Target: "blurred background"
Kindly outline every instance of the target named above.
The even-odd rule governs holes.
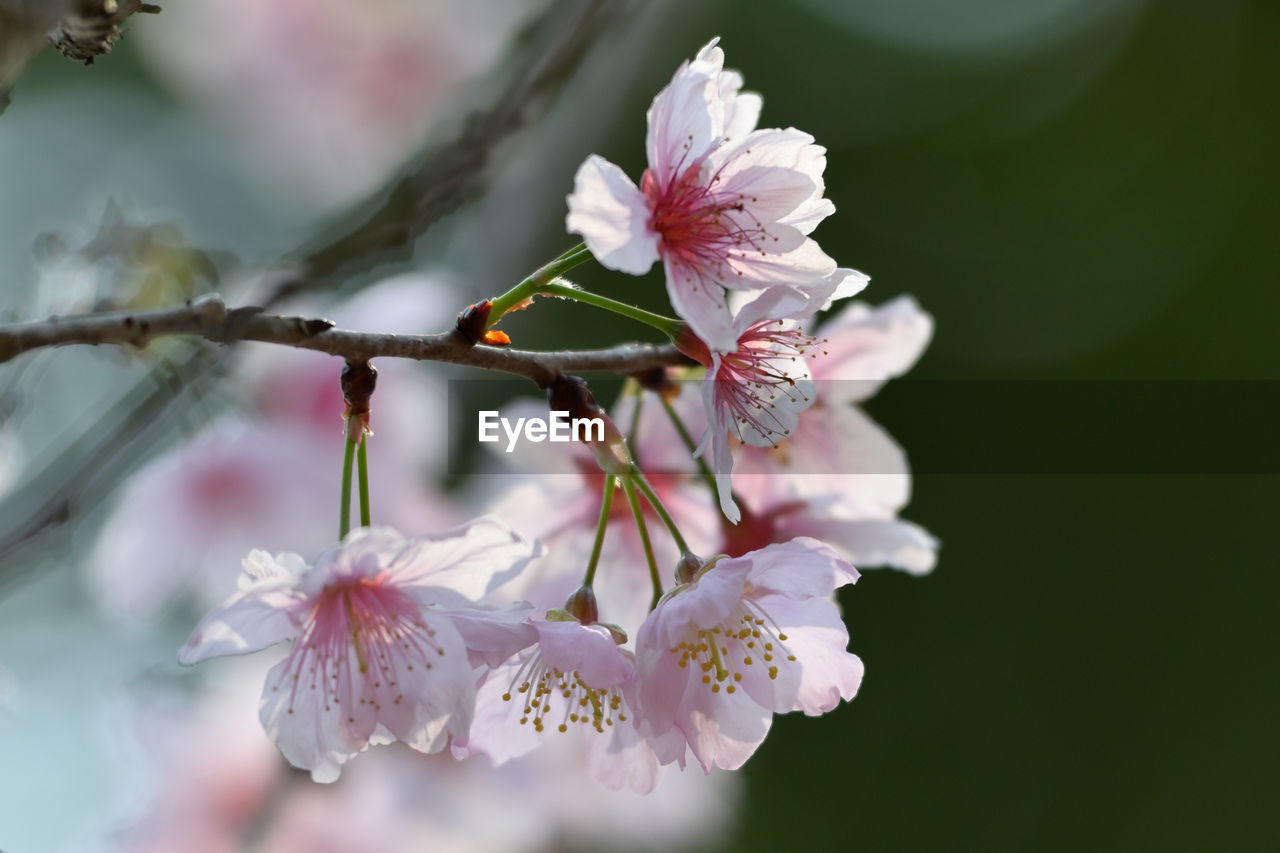
[[[793,0],[681,3],[469,2],[234,0],[208,5],[174,0],[159,16],[133,16],[118,47],[87,69],[45,49],[16,81],[0,124],[0,303],[6,322],[108,307],[162,305],[215,289],[237,305],[279,296],[280,308],[325,312],[347,326],[412,332],[442,329],[461,306],[501,291],[567,246],[564,200],[579,162],[596,151],[637,177],[644,168],[644,110],[678,65],[714,35],[764,104],[761,126],[801,127],[828,149],[827,193],[838,209],[814,234],[831,256],[872,276],[861,298],[875,305],[909,293],[935,318],[935,337],[908,379],[951,389],[955,418],[888,390],[866,408],[914,459],[965,458],[952,423],[983,423],[955,390],[994,380],[1058,381],[1066,394],[1097,380],[1123,398],[1131,380],[1184,380],[1189,396],[1229,387],[1220,405],[1276,398],[1280,251],[1279,6],[1269,0],[962,0]],[[1187,447],[1185,424],[1153,420],[1145,442],[1157,464],[999,466],[917,465],[908,517],[941,540],[937,569],[923,577],[876,569],[840,595],[854,650],[868,667],[858,698],[821,719],[783,717],[743,773],[690,778],[650,801],[593,791],[571,764],[530,766],[498,777],[441,767],[433,783],[396,749],[360,757],[333,791],[313,795],[259,741],[252,689],[178,668],[173,656],[200,611],[197,557],[263,547],[305,551],[330,536],[331,494],[305,470],[337,467],[332,410],[311,418],[337,372],[326,358],[246,349],[229,354],[169,341],[140,353],[82,348],[42,353],[0,366],[0,848],[9,853],[111,849],[414,850],[402,838],[429,838],[435,849],[820,849],[838,844],[869,850],[1275,849],[1279,755],[1275,667],[1280,479],[1273,464],[1214,466],[1215,447],[1267,441],[1278,412],[1255,406],[1248,424],[1191,405],[1177,417],[1223,424]],[[438,417],[447,372],[428,366],[383,366],[388,466],[412,459],[419,489],[380,501],[404,526],[430,529],[484,500],[454,468]],[[503,325],[521,348],[594,347],[637,337],[635,327],[559,303]],[[386,210],[415,236],[409,249],[357,238],[342,257],[313,251]],[[662,311],[661,271],[638,280],[586,267],[575,281]],[[431,190],[457,176],[462,190],[413,222],[384,202],[395,183]],[[998,416],[1010,457],[1044,459],[1045,436],[1007,399]],[[1054,442],[1105,417],[1108,411],[1067,410]],[[465,117],[499,114],[516,91],[520,128]],[[315,274],[310,292],[280,293],[295,269]],[[293,412],[246,440],[245,412],[256,430],[275,407]],[[298,459],[283,475],[263,473],[282,458]],[[295,496],[322,494],[315,512]]]

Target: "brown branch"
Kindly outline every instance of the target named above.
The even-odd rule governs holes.
[[[545,353],[487,346],[474,346],[455,330],[435,334],[413,335],[360,332],[333,328],[331,320],[264,314],[256,307],[228,309],[218,294],[209,294],[180,306],[142,311],[107,312],[0,326],[0,362],[7,361],[24,352],[40,348],[80,344],[108,344],[144,346],[156,337],[172,335],[195,335],[217,343],[251,341],[315,350],[358,362],[381,356],[461,364],[526,377],[543,388],[564,372],[590,371],[632,374],[659,366],[688,363],[688,359],[671,345],[627,344],[598,350]]]

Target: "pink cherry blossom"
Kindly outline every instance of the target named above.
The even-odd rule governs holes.
[[[807,360],[816,340],[802,332],[796,318],[812,311],[820,304],[789,288],[778,287],[765,292],[743,307],[732,320],[737,343],[727,351],[709,350],[696,339],[684,338],[678,343],[684,351],[707,366],[707,373],[701,385],[707,425],[698,453],[710,450],[723,513],[736,524],[742,516],[732,497],[731,473],[733,466],[731,438],[752,446],[773,446],[793,433],[800,413],[814,404],[815,395]]]
[[[910,499],[911,478],[905,453],[891,437],[854,405],[872,395],[888,379],[906,372],[920,355],[932,334],[932,319],[909,297],[902,297],[877,308],[854,302],[820,328],[824,355],[810,361],[818,402],[799,415],[793,434],[769,447],[744,446],[736,450],[735,492],[742,501],[748,521],[736,528],[722,550],[734,554],[797,536],[811,536],[826,541],[859,566],[890,565],[920,575],[933,569],[938,543],[925,530],[896,516]]]
[[[825,151],[810,135],[794,129],[756,129],[761,104],[759,96],[741,92],[742,76],[723,69],[724,54],[713,39],[691,62],[685,62],[654,100],[647,116],[647,169],[638,188],[618,166],[592,154],[578,170],[566,220],[568,230],[581,235],[597,259],[606,267],[639,276],[660,259],[664,262],[668,294],[676,311],[711,349],[732,350],[736,339],[723,288],[749,290],[784,285],[800,290],[821,289],[836,265],[807,235],[835,208],[824,194]]]
[[[689,749],[704,769],[737,769],[751,756],[767,734],[774,714],[800,710],[811,716],[826,713],[855,695],[864,671],[858,658],[846,651],[848,635],[831,595],[836,588],[857,581],[858,573],[826,545],[811,539],[798,539],[735,557],[712,558],[692,580],[670,591],[641,626],[637,638],[637,729],[648,739],[664,764],[676,761],[683,767]]]
[[[300,556],[255,551],[247,558],[240,591],[199,623],[178,656],[187,665],[210,657],[253,652],[290,638],[296,638],[289,655],[269,671],[260,708],[260,721],[286,758],[321,782],[336,779],[342,764],[371,744],[399,740],[422,752],[439,752],[451,737],[464,736],[471,722],[475,694],[472,667],[484,663],[495,666],[534,640],[534,632],[522,621],[530,608],[518,605],[502,611],[478,608],[472,602],[518,571],[541,550],[496,521],[484,518],[441,534],[408,539],[389,528],[359,528],[308,567]]]
[[[627,638],[615,627],[566,618],[532,620],[539,642],[489,674],[478,692],[476,719],[467,744],[467,751],[485,754],[497,765],[525,754],[542,744],[544,738],[579,733],[589,741],[588,768],[591,776],[610,790],[629,788],[638,793],[650,793],[658,782],[659,765],[655,753],[634,729],[629,693],[635,672],[633,654],[620,646]]]

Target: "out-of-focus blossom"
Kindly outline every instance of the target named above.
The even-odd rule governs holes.
[[[456,101],[462,87],[496,64],[515,30],[540,4],[500,0],[376,0],[355,4],[338,0],[224,0],[218,3],[177,3],[137,30],[138,42],[164,82],[195,102],[219,124],[244,160],[262,180],[319,213],[349,204],[375,189],[420,146],[442,119],[461,115]]]
[[[858,573],[829,547],[812,539],[800,539],[734,557],[713,558],[692,579],[668,592],[639,630],[636,645],[638,704],[637,728],[649,739],[663,763],[678,762],[682,768],[689,749],[707,773],[714,767],[737,769],[753,754],[770,729],[773,714],[801,710],[810,715],[824,714],[855,695],[862,678],[862,663],[846,650],[848,635],[831,595],[836,588],[857,581]]]
[[[454,737],[465,737],[473,715],[475,692],[472,665],[496,665],[534,640],[534,631],[522,622],[527,606],[500,611],[477,608],[472,602],[521,569],[540,549],[492,519],[481,519],[439,535],[407,539],[389,528],[360,528],[320,556],[312,567],[296,554],[269,555],[257,550],[247,558],[240,591],[201,621],[178,655],[184,665],[214,656],[245,654],[296,637],[290,655],[268,673],[259,715],[268,734],[291,764],[311,771],[316,782],[336,779],[342,764],[371,744],[400,740],[423,752],[438,752]]]
[[[824,194],[825,151],[810,135],[794,129],[755,129],[762,101],[757,94],[741,93],[742,75],[723,69],[724,54],[713,39],[692,62],[683,63],[668,86],[659,93],[648,112],[647,169],[639,188],[615,165],[593,154],[578,169],[566,223],[569,231],[581,234],[597,259],[607,267],[639,276],[661,258],[665,268],[668,294],[676,311],[711,350],[732,351],[737,338],[723,288],[750,290],[781,285],[803,291],[823,289],[837,266],[807,235],[835,208]]]

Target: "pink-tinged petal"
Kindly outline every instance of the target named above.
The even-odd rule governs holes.
[[[791,225],[806,234],[811,233],[821,221],[835,212],[835,205],[823,196],[826,187],[821,179],[817,179],[817,189],[812,196],[784,218],[781,222]],[[796,168],[810,175],[820,175],[825,171],[826,159],[824,147],[811,145],[801,151]]]
[[[613,725],[607,739],[598,737],[593,740],[588,756],[588,772],[591,777],[606,788],[613,791],[628,789],[638,794],[649,794],[655,788],[661,773],[661,762],[651,745],[638,734],[629,720]],[[683,741],[679,745],[683,752]]]
[[[487,673],[477,690],[475,715],[463,748],[456,741],[453,748],[455,757],[464,758],[473,755],[484,755],[496,766],[529,753],[542,744],[542,735],[528,719],[521,723],[522,716],[526,716],[524,696],[519,691],[517,678],[529,656],[521,655]]]
[[[734,317],[734,326],[739,335],[743,334],[752,326],[763,321],[794,318],[811,312],[812,300],[808,294],[795,288],[780,285],[763,290],[753,294],[751,299],[740,307]]]
[[[634,690],[634,706],[638,714],[637,727],[651,741],[669,734],[675,724],[679,710],[695,676],[690,666],[680,666],[680,656],[671,652],[672,645],[663,643],[655,637],[652,613],[639,630],[636,641],[636,678]],[[667,749],[657,749],[663,765],[684,754],[683,737],[679,742],[665,741]]]
[[[453,630],[452,619],[426,614],[422,623],[436,645],[434,658],[430,654],[431,649],[423,649],[425,659],[420,666],[412,643],[393,646],[388,651],[388,658],[380,663],[384,674],[394,681],[375,681],[366,689],[369,700],[377,702],[378,722],[396,739],[421,752],[434,753],[442,750],[450,737],[464,738],[473,718],[475,698],[473,671],[460,635]]]
[[[673,309],[711,350],[730,351],[736,346],[737,338],[733,325],[733,320],[726,303],[721,283],[704,275],[699,268],[685,264],[677,257],[669,255],[664,258],[667,290]]]
[[[534,608],[524,601],[501,609],[473,607],[442,610],[462,637],[472,665],[498,666],[513,655],[537,641],[537,633],[527,620]],[[409,594],[421,602],[435,590],[429,588],[424,590],[409,590]]]
[[[836,269],[836,262],[825,254],[814,240],[806,238],[796,249],[778,254],[762,254],[758,252],[734,252],[729,254],[727,262],[730,272],[724,276],[723,284],[727,287],[748,290],[777,285],[821,285]],[[783,229],[791,227],[777,224],[770,227],[771,232],[781,233]]]
[[[908,502],[910,495],[910,476],[906,457],[900,446],[862,411],[851,406],[816,405],[800,413],[793,435],[771,448],[740,447],[735,463],[735,483],[751,510],[759,512],[800,499],[811,503],[825,515],[851,519],[890,518]],[[820,401],[833,383],[821,383],[817,389]]]
[[[827,310],[836,302],[857,295],[869,284],[870,277],[856,270],[845,268],[838,268],[829,279],[834,288],[823,305],[821,310]]]
[[[691,750],[706,773],[710,773],[713,767],[729,770],[739,769],[755,752],[768,734],[772,721],[772,712],[752,702],[744,701],[742,696],[698,690],[695,702],[679,726],[683,730]]]
[[[207,614],[198,624],[178,654],[179,663],[191,665],[211,657],[255,652],[296,635],[300,625],[299,609],[305,607],[302,596],[294,589],[295,577],[279,563],[292,564],[296,555],[282,555],[274,559],[264,552],[254,551],[245,561],[246,575],[257,575],[259,579],[246,584],[225,603]]]
[[[764,245],[775,231],[774,224],[780,223],[801,205],[821,191],[821,186],[809,176],[787,167],[756,164],[739,169],[727,178],[721,174],[716,196],[740,202],[744,208],[738,217],[744,231],[763,225],[766,237],[755,239],[759,245],[770,250],[783,246]],[[800,243],[801,231],[788,227],[776,231],[789,240],[788,248]]]
[[[724,127],[721,135],[727,144],[732,144],[744,138],[754,130],[757,124],[762,107],[762,98],[758,93],[740,91],[743,81],[741,75],[732,71],[726,71],[720,75],[719,87],[721,99],[724,104]]]
[[[901,569],[913,575],[926,575],[935,567],[939,542],[923,528],[909,522],[897,520],[852,520],[795,516],[786,520],[784,528],[793,534],[818,537],[832,545],[856,564],[863,567],[884,566]]]
[[[784,129],[769,128],[754,131],[735,144],[719,147],[708,162],[719,171],[722,183],[731,186],[740,172],[755,167],[778,167],[808,177],[821,188],[825,162],[825,149],[814,144],[814,138],[809,134],[792,128]]]
[[[807,715],[816,716],[833,710],[841,700],[850,701],[856,693],[863,677],[863,666],[859,658],[846,650],[848,639],[847,631],[834,604],[825,598],[798,599],[770,596],[760,601],[786,638],[785,644],[787,651],[803,663],[801,667],[792,669],[799,673],[799,684],[793,701],[788,706],[775,708],[779,712],[801,710]]]
[[[621,650],[608,630],[598,625],[583,625],[577,622],[555,622],[539,621],[536,625],[539,646],[544,660],[550,665],[564,672],[576,672],[585,683],[596,689],[606,689],[617,685],[634,675],[634,663]]]
[[[581,235],[597,260],[608,268],[635,275],[644,274],[658,259],[659,235],[648,227],[651,213],[646,197],[619,167],[593,153],[580,167],[575,178],[575,189],[568,199],[567,231]]]
[[[394,571],[396,583],[406,587],[415,586],[430,587],[436,603],[451,606],[475,601],[516,575],[532,560],[542,555],[544,550],[540,543],[528,541],[501,522],[491,517],[483,517],[451,530],[414,539],[397,558]]]
[[[727,432],[719,432],[712,438],[713,468],[720,508],[726,519],[735,525],[741,521],[741,511],[733,498],[733,480],[731,475],[733,463],[732,449]]]
[[[748,567],[747,582],[753,589],[764,589],[781,596],[792,598],[827,597],[838,587],[853,583],[858,579],[858,572],[828,545],[812,538],[799,538],[788,542],[770,545],[731,560],[744,562]]]
[[[713,146],[717,144],[724,127],[724,103],[720,96],[718,78],[722,67],[723,52],[712,43],[699,54],[696,60],[682,64],[668,85],[655,98],[647,114],[646,151],[650,168],[659,182],[666,185],[704,157]]]
[[[750,567],[749,563],[722,558],[711,570],[706,570],[693,582],[668,595],[643,623],[637,636],[637,647],[669,648],[679,643],[692,625],[697,629],[711,628],[723,622],[729,617],[741,596]]]
[[[268,673],[259,711],[260,719],[268,736],[292,766],[311,771],[313,781],[323,783],[335,782],[340,774],[341,765],[361,751],[367,742],[347,735],[336,723],[337,717],[320,702],[309,701],[297,703],[290,712],[288,696],[294,682],[290,659],[277,663]]]
[[[903,374],[917,361],[932,336],[933,320],[910,296],[903,296],[872,310],[862,303],[852,303],[822,326],[819,333],[826,341],[827,355],[814,361],[813,372],[818,380],[845,380],[832,383],[827,397],[831,404],[838,402],[858,402],[872,395],[886,380]]]

